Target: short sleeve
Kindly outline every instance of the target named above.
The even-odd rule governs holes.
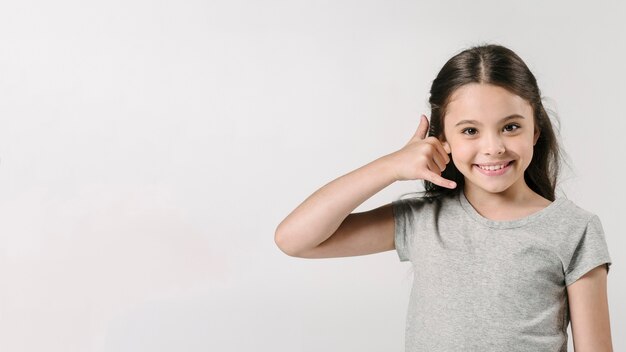
[[[409,203],[409,199],[403,199],[392,202],[392,208],[394,216],[395,230],[394,238],[395,248],[401,262],[411,260],[410,251],[411,235],[414,222],[412,208]]]
[[[585,274],[591,270],[602,264],[607,264],[607,273],[611,264],[611,260],[608,249],[603,228],[600,220],[598,216],[594,215],[587,224],[585,230],[576,246],[570,261],[565,274],[565,285],[568,286],[576,281]]]

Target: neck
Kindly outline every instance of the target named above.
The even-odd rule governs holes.
[[[463,191],[469,202],[476,206],[499,207],[504,205],[519,204],[527,203],[540,196],[528,187],[526,183],[514,185],[502,192],[494,193],[486,191],[477,187],[473,187],[466,183]]]
[[[548,207],[552,202],[536,193],[525,184],[517,187],[512,186],[503,192],[493,193],[472,185],[464,187],[463,191],[468,201],[476,211],[482,216],[491,220],[502,221],[512,220],[522,218]]]

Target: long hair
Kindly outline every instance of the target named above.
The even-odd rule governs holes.
[[[433,82],[430,91],[429,103],[431,110],[429,136],[443,138],[443,121],[450,98],[457,89],[466,84],[475,83],[490,84],[501,87],[522,98],[530,104],[533,110],[535,126],[540,131],[540,135],[534,147],[532,160],[524,173],[524,179],[532,190],[551,201],[555,201],[555,190],[561,162],[561,150],[550,118],[543,105],[541,94],[534,76],[521,58],[511,50],[503,46],[494,44],[485,44],[466,49],[449,59],[444,65]],[[425,180],[423,197],[431,200],[444,196],[457,195],[464,188],[464,177],[451,161],[442,173],[442,177],[456,182],[457,186],[454,190],[442,187]],[[555,115],[556,119],[560,126],[559,117]]]

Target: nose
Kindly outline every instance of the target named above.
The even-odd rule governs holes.
[[[501,137],[498,135],[491,134],[493,135],[488,136],[484,139],[484,143],[483,150],[485,155],[499,155],[504,153],[505,147]]]

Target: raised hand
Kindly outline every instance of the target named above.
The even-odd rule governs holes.
[[[421,119],[415,134],[403,148],[389,155],[393,161],[396,178],[396,180],[413,180],[420,179],[429,181],[440,186],[452,189],[456,187],[456,183],[441,176],[442,172],[450,161],[449,153],[450,149],[447,142],[442,143],[440,140],[433,136],[427,137],[429,126],[429,122],[425,115],[421,115]]]

